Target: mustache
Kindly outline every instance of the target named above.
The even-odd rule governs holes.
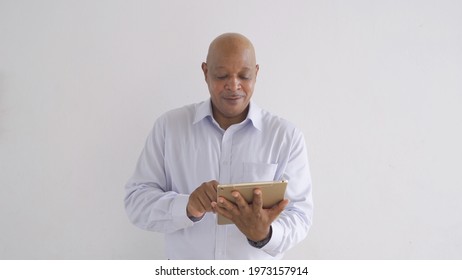
[[[243,93],[224,93],[222,96],[225,98],[237,98],[243,97],[247,96]]]

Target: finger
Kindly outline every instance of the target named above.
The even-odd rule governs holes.
[[[198,198],[198,202],[197,207],[200,208],[200,211],[205,211],[203,212],[210,211],[211,206],[207,206],[211,204],[207,202],[209,201],[202,196],[199,196]]]
[[[208,188],[205,189],[205,194],[208,198],[210,202],[216,201],[217,197],[217,192],[216,188],[213,187],[215,186],[209,185]]]
[[[214,201],[216,201],[216,191],[213,186],[209,183],[203,183],[199,188],[194,191],[195,195],[197,198],[206,209],[210,210],[210,203]]]
[[[229,215],[234,216],[239,216],[241,212],[240,211],[239,207],[238,207],[233,203],[223,197],[219,197],[218,200],[218,205],[221,209],[223,211],[227,212]]]
[[[215,209],[217,212],[217,213],[221,214],[226,217],[229,218],[233,217],[233,215],[236,215],[236,209],[238,214],[239,212],[236,207],[233,203],[222,197],[219,197],[217,203],[214,203],[212,204],[216,206]]]
[[[213,202],[211,203],[212,211],[215,215],[217,213],[216,209],[218,206],[217,207],[217,202]]]
[[[196,208],[188,208],[187,212],[188,216],[198,217],[202,216],[205,212],[197,210]]]
[[[263,200],[262,193],[260,189],[256,189],[255,188],[254,193],[252,204],[253,211],[257,213],[258,211],[259,213],[263,206]]]
[[[219,184],[219,182],[215,180],[213,180],[209,182],[214,189],[216,191],[217,191],[217,187]]]
[[[199,192],[197,188],[193,193],[192,192],[189,198],[188,204],[190,204],[192,208],[199,210],[202,210],[199,208],[202,208],[202,204],[200,200],[200,190]]]
[[[205,203],[209,204],[214,201],[216,201],[217,193],[217,188],[218,182],[216,181],[210,181],[204,183],[200,186],[201,196],[202,194],[208,201]],[[204,199],[205,202],[205,198]]]
[[[218,183],[217,181],[211,181],[209,182],[205,182],[201,184],[198,188],[191,193],[188,203],[189,204],[188,209],[189,212],[202,213],[212,211],[211,202],[216,201],[216,187]]]
[[[215,201],[217,199],[211,200],[210,197],[204,192],[200,192],[197,197],[198,202],[199,202],[205,211],[211,211],[211,202]]]
[[[288,199],[285,199],[280,202],[272,207],[268,212],[270,217],[270,219],[275,219],[285,208],[288,204],[289,203]]]
[[[232,195],[235,200],[235,202],[239,209],[243,210],[248,208],[248,206],[249,206],[247,202],[238,191],[234,191],[233,193],[232,191]]]
[[[227,198],[222,197],[218,197],[217,202],[218,207],[226,209],[231,210],[234,208],[234,204],[226,199]]]
[[[287,205],[288,205],[289,201],[288,199],[283,199],[282,201],[278,203],[278,207],[281,209],[281,213],[283,209],[284,210]]]
[[[192,215],[192,216],[196,217],[200,216],[206,212],[202,205],[202,204],[198,199],[198,198],[194,196],[190,196],[190,198],[188,202],[187,209],[188,215]]]
[[[225,208],[221,208],[218,204],[219,203],[213,202],[212,205],[214,213],[220,214],[221,215],[231,220],[232,220],[233,215]]]

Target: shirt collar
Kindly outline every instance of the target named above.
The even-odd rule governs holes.
[[[255,104],[255,103],[251,101],[248,114],[247,119],[250,119],[252,123],[255,128],[261,131],[262,129],[262,109]]]
[[[196,108],[195,119],[194,117],[193,125],[204,119],[208,117],[213,121],[213,117],[211,99],[205,101],[198,104]],[[253,126],[257,129],[261,131],[262,125],[262,109],[255,104],[254,102],[250,101],[249,111],[247,117],[244,121],[250,120]]]
[[[207,117],[210,117],[212,120],[213,118],[211,103],[211,100],[209,99],[207,100],[202,102],[198,104],[197,103],[195,115],[194,119],[193,124],[195,124]]]

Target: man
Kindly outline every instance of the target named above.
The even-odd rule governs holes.
[[[134,173],[126,186],[125,207],[130,220],[137,226],[143,229],[165,233],[167,258],[172,259],[280,259],[287,250],[304,239],[311,225],[312,213],[311,181],[304,138],[301,132],[290,123],[259,108],[251,100],[259,68],[256,63],[255,52],[251,42],[241,34],[227,33],[216,38],[210,45],[206,61],[202,68],[210,94],[209,100],[167,112],[157,120],[149,136]],[[217,199],[217,184],[282,180],[289,180],[285,199],[270,209],[263,209],[261,189],[255,189],[253,202],[249,204],[236,192],[232,193],[236,200],[236,205],[221,197]],[[230,225],[217,225],[216,218],[218,212],[235,223]]]

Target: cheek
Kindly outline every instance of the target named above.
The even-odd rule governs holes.
[[[223,90],[224,86],[222,83],[218,82],[212,82],[210,83],[209,84],[209,89],[212,94],[217,95]]]
[[[242,84],[242,87],[246,93],[251,94],[253,92],[254,84],[253,82],[249,82],[249,83]]]

